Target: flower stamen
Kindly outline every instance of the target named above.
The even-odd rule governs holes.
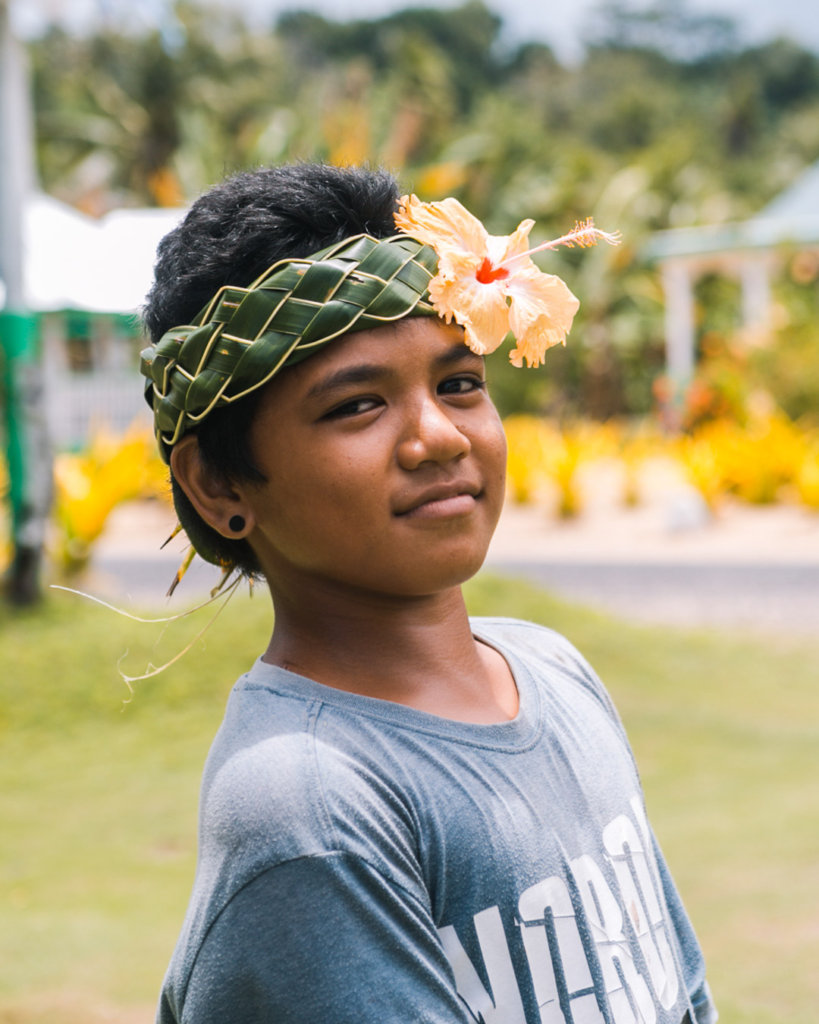
[[[595,246],[600,241],[604,241],[613,246],[619,245],[621,241],[621,232],[606,232],[594,227],[593,218],[588,218],[584,221],[576,221],[574,229],[561,237],[540,244],[522,253],[514,254],[498,265],[496,269],[502,269],[504,265],[522,257],[526,257],[542,251],[554,249],[562,245],[571,248],[575,247],[586,248]]]
[[[490,284],[498,280],[506,279],[509,275],[509,271],[501,265],[494,266],[488,256],[486,256],[476,274],[477,280],[483,284]]]

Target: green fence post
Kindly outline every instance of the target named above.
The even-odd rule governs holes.
[[[44,401],[41,369],[37,355],[37,319],[31,314],[0,309],[0,353],[2,357],[2,384],[11,517],[12,562],[7,581],[7,594],[14,603],[25,604],[35,602],[40,597],[40,572],[52,491],[51,460],[44,414]]]

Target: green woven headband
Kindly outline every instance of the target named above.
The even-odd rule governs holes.
[[[141,354],[141,371],[147,379],[145,396],[154,413],[155,431],[163,459],[168,463],[173,445],[217,408],[228,405],[267,383],[284,365],[297,363],[344,333],[376,327],[410,315],[436,315],[428,301],[428,286],[437,269],[438,257],[434,249],[404,234],[380,240],[361,234],[306,258],[278,261],[248,288],[224,286],[191,324],[174,328]]]

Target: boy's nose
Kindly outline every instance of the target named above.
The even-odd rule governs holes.
[[[428,399],[421,403],[414,416],[409,419],[398,445],[398,461],[402,468],[412,470],[427,462],[446,463],[463,458],[471,449],[471,442],[469,438],[434,400]]]

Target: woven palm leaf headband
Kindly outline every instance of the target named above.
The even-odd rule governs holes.
[[[548,347],[564,343],[579,302],[560,278],[539,271],[530,255],[562,245],[586,247],[603,240],[616,245],[620,236],[597,230],[590,218],[559,238],[530,248],[528,235],[535,222],[525,219],[510,236],[494,236],[454,198],[425,204],[413,196],[404,196],[394,219],[401,234],[379,240],[367,235],[354,236],[306,258],[279,261],[248,287],[223,286],[191,325],[172,328],[153,346],[142,351],[141,370],[147,380],[145,395],[154,412],[155,429],[162,457],[168,462],[175,443],[218,407],[226,406],[267,383],[284,366],[303,360],[340,335],[389,323],[411,315],[436,315],[463,326],[465,343],[478,354],[492,352],[510,332],[517,343],[509,357],[515,365],[539,366]]]
[[[218,407],[226,406],[264,385],[285,365],[297,363],[343,333],[375,327],[411,315],[436,315],[428,300],[428,287],[438,265],[435,250],[413,238],[400,235],[380,240],[360,234],[305,258],[279,261],[247,288],[228,286],[221,288],[193,324],[172,328],[155,345],[142,351],[141,371],[147,379],[145,395],[154,412],[155,430],[161,454],[167,463],[174,444]]]

